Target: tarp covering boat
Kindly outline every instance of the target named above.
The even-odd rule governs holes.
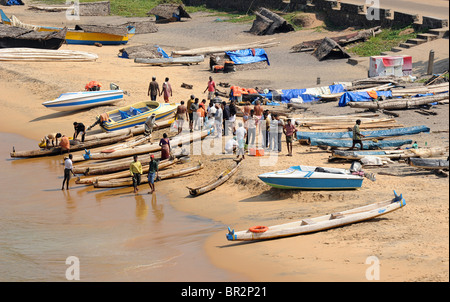
[[[412,144],[412,140],[383,140],[375,142],[373,141],[363,141],[363,149],[372,149],[381,148],[379,149],[387,148],[400,147],[408,144]],[[352,140],[326,139],[320,139],[312,138],[310,141],[312,146],[320,146],[318,145],[333,147],[339,147],[348,148],[352,147]],[[358,143],[355,147],[359,147]]]
[[[359,92],[355,91],[353,92],[345,92],[341,97],[338,104],[341,108],[347,105],[347,103],[352,102],[360,102],[373,101],[373,100],[378,98],[379,97],[384,97],[388,98],[393,96],[391,91],[365,91]]]
[[[398,128],[381,130],[365,131],[360,132],[367,138],[374,138],[387,137],[409,135],[417,134],[422,132],[429,133],[431,128],[423,125],[422,126],[418,126]],[[353,137],[353,131],[339,132],[313,132],[297,131],[297,139],[301,140],[320,139],[347,139]]]
[[[289,103],[293,99],[302,99],[302,102],[308,102],[317,101],[321,99],[321,95],[340,93],[345,92],[345,86],[341,84],[334,85],[308,88],[298,89],[290,89],[274,90],[266,94],[261,94],[261,96],[273,101],[279,101],[283,103]]]
[[[270,63],[267,54],[265,50],[261,48],[254,48],[250,49],[246,49],[233,51],[227,51],[225,52],[235,64],[247,64],[259,62],[263,61],[267,61],[267,64],[270,65]]]
[[[56,32],[38,32],[33,30],[21,28],[4,24],[0,24],[0,48],[29,48],[52,49],[59,49],[64,42],[67,31],[67,28],[64,28]]]

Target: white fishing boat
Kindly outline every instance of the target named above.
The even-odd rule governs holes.
[[[230,241],[245,241],[271,239],[276,238],[303,234],[325,230],[346,225],[371,219],[394,211],[406,205],[405,199],[394,191],[395,197],[390,200],[375,203],[345,211],[325,215],[313,218],[307,218],[292,222],[268,227],[264,226],[255,226],[243,231],[236,232],[228,227],[228,233],[225,237]]]
[[[60,111],[68,111],[84,109],[97,106],[108,105],[113,104],[123,99],[123,90],[106,90],[104,91],[92,91],[74,92],[64,93],[60,95],[57,99],[41,103],[46,107],[53,110]]]

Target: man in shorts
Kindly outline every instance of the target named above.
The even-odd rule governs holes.
[[[365,137],[365,136],[361,134],[360,129],[361,120],[358,119],[352,130],[353,130],[353,141],[352,146],[349,150],[353,150],[357,143],[358,144],[360,145],[360,149],[363,150],[363,146],[362,139],[360,138]]]
[[[155,160],[154,159],[154,154],[150,155],[149,169],[148,176],[148,181],[151,191],[148,192],[148,194],[152,194],[155,192],[155,188],[154,181],[158,178],[158,174],[159,168],[158,169],[159,163],[159,162]]]
[[[288,155],[286,156],[292,156],[292,144],[294,137],[295,134],[297,130],[295,126],[296,125],[292,123],[291,119],[287,119],[287,122],[283,129],[286,137],[287,148],[288,150]]]
[[[207,100],[212,100],[214,98],[214,94],[216,90],[215,83],[210,75],[207,85],[206,89],[204,90],[204,94],[207,90],[208,92]]]
[[[176,118],[178,133],[179,135],[182,131],[185,119],[188,119],[188,115],[186,106],[184,105],[184,101],[181,101],[179,106],[177,108],[176,114]]]

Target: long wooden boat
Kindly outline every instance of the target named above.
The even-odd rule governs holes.
[[[106,181],[114,179],[119,179],[128,177],[130,174],[129,170],[125,170],[126,171],[122,171],[114,173],[106,173],[106,174],[92,177],[80,178],[79,176],[75,182],[77,184],[83,184],[90,185],[97,181]],[[160,170],[164,169],[173,165],[178,162],[178,159],[174,159],[161,161],[158,166]],[[143,173],[149,174],[148,173],[149,167],[148,163],[144,165],[144,164],[141,163],[143,167]],[[131,159],[128,163],[128,169],[129,169],[130,164],[132,161]]]
[[[247,230],[236,232],[229,227],[226,237],[229,241],[246,241],[271,239],[304,234],[321,231],[363,221],[369,220],[392,212],[401,208],[406,205],[405,199],[394,191],[395,197],[390,200],[375,203],[341,212],[334,213],[312,218],[306,218],[294,222],[266,227],[264,226],[258,226],[252,227]]]
[[[180,57],[162,58],[135,58],[134,61],[136,63],[141,63],[156,66],[170,65],[179,64],[196,64],[200,63],[204,61],[204,57],[203,55],[199,55],[197,56]]]
[[[49,33],[38,32],[33,30],[21,28],[4,24],[0,24],[0,48],[28,48],[49,49],[58,50],[64,42],[67,31],[67,28],[60,29],[56,31]]]
[[[67,44],[92,45],[99,43],[103,45],[119,45],[126,44],[135,33],[135,26],[109,26],[87,25],[76,25],[75,28],[68,29],[63,38]],[[52,33],[62,30],[59,27],[43,26],[28,24],[24,23],[17,19],[17,17],[13,16],[9,18],[3,13],[1,15],[2,23],[11,25],[22,28],[28,28],[39,32]]]
[[[128,187],[133,185],[132,180],[130,175],[130,177],[118,179],[114,179],[105,181],[98,181],[96,180],[93,184],[95,188],[109,188],[124,187]],[[158,180],[163,180],[178,177],[192,173],[198,171],[205,166],[201,163],[196,166],[190,167],[178,170],[163,172],[158,172],[159,176]],[[143,174],[143,178],[147,177],[147,174]]]
[[[161,148],[158,143],[153,143],[151,144],[145,144],[141,145],[131,148],[124,149],[109,153],[103,153],[101,152],[91,153],[89,149],[85,151],[85,154],[81,155],[73,155],[73,162],[78,162],[90,160],[98,160],[120,158],[149,153],[161,151]],[[190,143],[197,140],[201,140],[208,136],[212,132],[208,131],[202,131],[202,133],[195,136],[196,132],[183,135],[178,135],[170,139],[170,144],[172,147]]]
[[[133,136],[131,134],[105,139],[87,141],[87,142],[75,144],[70,146],[70,152],[82,150],[101,146],[110,145],[127,139]],[[55,147],[48,149],[44,149],[24,151],[15,151],[13,146],[13,152],[10,153],[10,157],[15,158],[22,158],[37,157],[55,155],[61,154],[61,147],[57,146],[59,147]]]
[[[405,139],[403,140],[388,140],[372,141],[368,140],[363,142],[363,149],[373,149],[375,148],[379,149],[388,148],[400,147],[404,145],[411,144],[414,142],[410,139]],[[339,139],[341,140],[325,139],[318,139],[312,138],[309,143],[313,146],[324,146],[340,148],[348,148],[352,147],[352,140],[347,140]],[[357,144],[356,147],[360,147]]]
[[[440,93],[432,96],[416,97],[402,99],[398,99],[387,100],[378,102],[349,102],[348,105],[353,108],[383,109],[391,110],[400,109],[406,109],[428,104],[444,100],[449,99],[449,92],[445,93]]]
[[[197,196],[206,193],[215,189],[224,183],[234,175],[238,169],[241,164],[241,161],[239,161],[234,164],[234,167],[229,167],[224,171],[216,177],[213,178],[207,182],[200,185],[196,187],[187,187],[189,191],[191,196]]]
[[[91,91],[75,92],[63,93],[57,98],[53,100],[42,103],[46,108],[52,109],[58,111],[66,111],[79,110],[99,106],[113,104],[122,100],[123,100],[123,90],[106,90],[104,91]]]
[[[174,103],[162,104],[155,101],[145,101],[136,103],[113,110],[107,112],[109,116],[109,121],[100,125],[105,131],[113,131],[139,125],[144,124],[146,119],[154,113],[156,114],[156,121],[158,121],[174,117],[174,115],[178,105]]]
[[[410,158],[409,161],[409,165],[418,168],[429,170],[436,170],[449,169],[449,159],[444,159],[424,158]]]
[[[98,56],[95,54],[82,51],[70,50],[66,50],[27,48],[4,48],[0,50],[0,61],[14,61],[37,62],[86,62],[98,60]]]
[[[347,189],[355,189],[361,187],[364,178],[358,175],[353,175],[348,169],[334,168],[327,168],[312,166],[302,166],[293,166],[285,170],[265,173],[258,176],[263,182],[273,187],[281,189],[307,189],[324,190]]]

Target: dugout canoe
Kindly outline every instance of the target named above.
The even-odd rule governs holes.
[[[377,102],[379,101],[369,102],[349,102],[348,105],[353,108],[381,109],[393,110],[398,109],[406,109],[428,104],[444,100],[449,99],[449,93],[440,93],[435,95],[429,96],[419,97],[415,97],[403,99],[398,99],[400,100],[394,99],[388,100]]]
[[[124,187],[128,187],[133,185],[132,181],[131,176],[126,178],[114,179],[106,181],[100,181],[96,180],[93,184],[95,188],[111,188]],[[158,180],[162,180],[174,178],[189,174],[198,171],[204,167],[203,163],[199,163],[199,165],[178,170],[163,172],[158,172],[159,176]],[[141,184],[146,182],[145,180],[148,174],[143,174]]]
[[[238,169],[241,163],[241,160],[234,164],[234,167],[229,167],[219,175],[218,176],[213,178],[207,182],[200,185],[196,187],[187,187],[190,193],[190,195],[194,196],[198,196],[202,194],[206,193],[215,189],[224,183],[234,175]]]
[[[77,184],[82,184],[91,185],[96,181],[108,181],[108,180],[125,178],[131,175],[129,170],[124,171],[122,171],[114,173],[105,173],[107,174],[97,176],[84,178],[78,177],[75,182]],[[171,166],[178,162],[178,159],[174,158],[176,159],[168,160],[164,160],[159,163],[158,168],[161,170]],[[141,163],[143,167],[143,173],[149,174],[148,173],[149,167],[148,163],[145,165]],[[130,160],[127,165],[129,169],[130,164],[133,160]]]
[[[111,138],[95,140],[91,140],[86,142],[70,146],[70,152],[72,152],[92,148],[108,145],[114,144],[132,137],[132,133],[127,135],[125,135]],[[13,152],[9,153],[11,158],[22,158],[39,157],[46,156],[57,155],[61,153],[61,147],[57,146],[59,147],[55,147],[48,149],[44,149],[24,151],[15,151],[15,148],[13,146]]]
[[[73,155],[73,162],[77,162],[90,160],[94,160],[111,159],[120,158],[149,153],[161,151],[161,148],[158,143],[153,143],[151,144],[145,144],[137,146],[133,148],[129,148],[120,150],[110,153],[103,153],[101,152],[91,153],[90,150],[86,150],[84,155]],[[195,132],[183,135],[178,136],[178,135],[170,139],[170,143],[171,147],[178,146],[190,143],[197,140],[201,140],[208,136],[212,132],[208,131],[202,131],[201,133]]]
[[[258,226],[252,227],[247,230],[236,232],[229,227],[226,236],[227,240],[232,241],[247,241],[271,239],[304,234],[321,231],[363,221],[369,220],[392,212],[401,208],[406,205],[405,199],[394,191],[395,197],[390,200],[374,203],[364,206],[345,211],[334,213],[312,218],[305,218],[294,222],[266,227],[267,226]]]
[[[179,64],[187,64],[187,65],[200,63],[204,61],[204,57],[203,55],[200,55],[196,56],[177,57],[167,58],[135,58],[134,61],[136,63],[141,63],[156,66],[170,65]]]
[[[409,162],[409,165],[418,168],[429,170],[438,170],[449,169],[449,162],[448,158],[446,159],[423,158],[410,158],[408,162]]]

